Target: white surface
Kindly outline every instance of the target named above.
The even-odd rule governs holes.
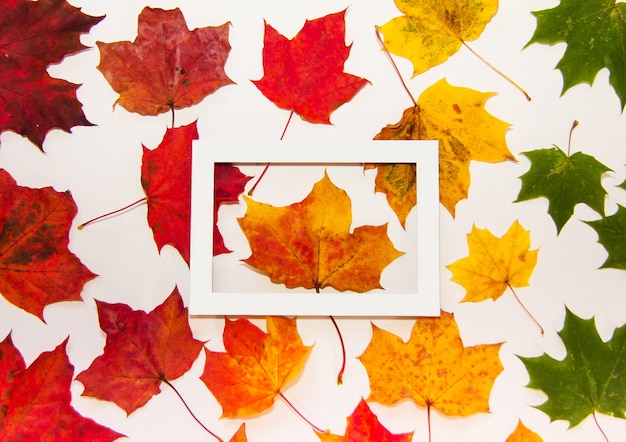
[[[440,311],[439,280],[439,240],[438,141],[373,141],[349,142],[337,142],[278,141],[270,142],[221,142],[214,146],[207,146],[197,141],[192,158],[192,241],[190,314],[205,315],[370,316],[438,316]],[[225,242],[232,253],[212,257],[213,231],[213,172],[215,163],[258,163],[263,161],[272,163],[253,199],[261,202],[283,206],[301,201],[303,189],[307,194],[327,169],[330,179],[349,196],[354,217],[350,231],[361,225],[388,225],[388,233],[396,248],[406,253],[387,265],[381,276],[382,289],[361,293],[338,293],[325,289],[317,295],[314,291],[291,289],[273,283],[265,276],[240,262],[250,256],[250,249],[233,213],[242,211],[242,207],[231,208],[230,213],[223,209],[218,216]],[[374,193],[373,173],[365,173],[357,161],[364,163],[417,163],[418,206],[414,208],[404,230],[384,199]],[[259,176],[264,167],[248,167],[253,175]],[[257,181],[253,178],[247,189]]]
[[[525,388],[529,378],[517,355],[563,357],[565,353],[557,332],[562,327],[566,305],[579,317],[595,316],[602,338],[609,339],[614,328],[626,322],[626,271],[597,270],[607,256],[594,231],[580,220],[599,219],[599,215],[581,205],[558,237],[544,199],[513,204],[521,186],[519,178],[530,166],[521,152],[558,145],[565,148],[573,119],[581,121],[573,136],[573,150],[591,154],[613,170],[602,179],[608,191],[607,214],[615,212],[617,203],[626,204],[626,193],[615,186],[626,178],[626,121],[604,69],[592,85],[577,85],[561,97],[562,77],[554,68],[565,48],[564,44],[523,48],[536,28],[530,11],[555,6],[556,0],[501,0],[498,13],[472,47],[524,87],[534,100],[530,101],[464,49],[443,64],[407,82],[415,97],[444,76],[452,85],[497,92],[485,106],[491,114],[512,124],[506,142],[519,161],[496,164],[473,163],[469,198],[459,203],[455,220],[441,207],[441,263],[448,264],[467,255],[466,235],[474,224],[501,236],[517,218],[531,233],[532,248],[539,248],[538,263],[527,288],[517,290],[518,295],[547,331],[543,337],[508,292],[495,302],[459,303],[465,291],[440,267],[442,308],[455,314],[465,346],[505,341],[500,353],[505,369],[492,388],[491,412],[458,419],[432,413],[433,442],[503,442],[520,419],[549,442],[585,442],[602,440],[591,418],[570,431],[566,422],[550,423],[546,415],[530,406],[544,401],[544,394]],[[366,78],[372,82],[331,116],[332,125],[313,125],[294,118],[287,132],[285,140],[370,140],[387,124],[396,122],[411,104],[374,36],[374,28],[399,14],[391,0],[320,0],[312,1],[258,0],[152,1],[150,6],[171,8],[179,5],[191,28],[231,22],[231,52],[225,71],[237,84],[224,87],[194,107],[176,112],[177,126],[198,120],[200,139],[211,144],[224,140],[278,140],[289,115],[273,106],[249,80],[262,78],[263,19],[289,38],[301,28],[306,18],[316,18],[348,7],[346,41],[353,46],[345,71]],[[75,224],[130,203],[143,195],[140,183],[141,145],[156,148],[170,120],[170,114],[146,118],[111,106],[117,97],[95,67],[99,62],[98,49],[89,49],[49,69],[52,74],[83,85],[78,93],[88,119],[97,126],[73,128],[71,135],[55,130],[46,137],[44,155],[26,140],[7,131],[1,134],[0,164],[24,186],[53,186],[58,190],[70,189],[79,209]],[[104,336],[98,326],[94,300],[128,303],[132,308],[150,310],[163,301],[177,283],[187,303],[189,299],[189,271],[177,252],[167,246],[159,255],[147,224],[145,205],[71,234],[70,248],[99,277],[85,285],[82,302],[59,303],[44,309],[46,324],[0,299],[0,337],[12,331],[15,343],[29,364],[43,351],[53,349],[69,335],[68,353],[77,373],[87,368],[104,346]],[[368,345],[372,329],[369,318],[337,320],[345,338],[348,359],[342,387],[335,383],[341,353],[331,322],[325,319],[298,319],[298,328],[306,345],[316,344],[301,376],[284,393],[309,419],[337,434],[343,434],[347,417],[370,390],[365,370],[356,358]],[[81,397],[82,384],[73,382],[73,404],[80,413],[129,436],[132,441],[212,440],[191,418],[176,396],[165,386],[162,393],[128,418],[116,405]],[[108,16],[83,38],[85,44],[135,39],[137,16],[146,3],[138,0],[74,0],[87,14]],[[310,427],[278,400],[274,408],[260,416],[245,420],[249,441],[318,441]],[[228,441],[243,420],[219,419],[221,408],[199,379],[205,358],[201,355],[190,371],[174,383],[205,424]],[[426,411],[407,401],[393,408],[371,403],[370,407],[393,433],[415,431],[414,442],[427,441]],[[194,336],[215,350],[221,348],[222,319],[191,319]],[[600,415],[599,420],[612,442],[619,441],[626,432],[624,420]],[[376,324],[407,338],[413,321],[407,319],[375,320]],[[407,81],[413,69],[408,61],[395,58]]]

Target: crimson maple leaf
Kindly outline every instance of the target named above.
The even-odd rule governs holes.
[[[190,256],[190,224],[191,202],[191,159],[192,141],[198,139],[196,121],[186,126],[168,129],[162,141],[157,148],[150,150],[143,145],[143,158],[141,170],[141,182],[147,196],[148,210],[148,222],[153,232],[154,239],[160,251],[164,245],[170,244],[176,248],[189,266]]]
[[[216,163],[214,170],[214,214],[213,218],[214,222],[213,231],[213,256],[231,252],[224,244],[222,236],[217,225],[219,207],[223,204],[234,203],[238,202],[239,195],[244,191],[245,184],[249,181],[251,177],[245,175],[236,167],[229,163]]]
[[[101,329],[107,334],[104,353],[96,358],[87,370],[83,371],[75,378],[86,387],[82,395],[114,402],[129,414],[146,404],[152,396],[160,393],[161,381],[171,386],[170,381],[178,378],[187,372],[200,353],[203,343],[193,338],[189,325],[187,310],[184,306],[178,290],[174,289],[172,293],[164,302],[149,313],[133,310],[126,304],[110,304],[100,301],[96,301]]]
[[[59,62],[66,56],[75,53],[87,47],[80,43],[80,36],[104,18],[85,15],[77,8],[70,5],[64,0],[3,0],[0,5],[0,130],[11,130],[26,137],[41,149],[45,136],[50,129],[58,128],[69,132],[70,128],[77,125],[92,125],[85,117],[76,95],[78,85],[50,77],[46,70],[48,66]]]
[[[330,124],[330,114],[340,106],[351,99],[358,91],[368,83],[366,79],[343,72],[344,64],[348,57],[351,47],[345,45],[345,10],[306,22],[300,32],[291,40],[278,33],[273,27],[265,23],[263,58],[264,75],[260,80],[252,81],[266,97],[280,108],[292,111],[300,115],[307,122]]]
[[[97,42],[102,58],[98,67],[114,90],[120,94],[117,102],[127,110],[144,115],[157,115],[167,111],[187,107],[196,104],[222,86],[234,83],[226,75],[224,68],[230,49],[228,38],[228,23],[218,27],[197,28],[190,32],[180,9],[167,10],[145,7],[140,14],[138,20],[138,35],[134,42],[125,41],[110,43]]]
[[[0,169],[0,293],[12,304],[38,317],[43,321],[43,307],[56,302],[81,300],[80,294],[85,283],[95,277],[68,248],[70,227],[77,210],[74,202],[69,192],[60,193],[49,187],[37,189],[19,186],[6,170]]]
[[[52,351],[42,353],[27,369],[19,351],[15,348],[9,335],[0,345],[0,439],[4,441],[77,441],[102,442],[114,440],[124,436],[114,431],[78,414],[70,404],[71,398],[70,386],[72,381],[73,368],[66,354],[67,339]]]

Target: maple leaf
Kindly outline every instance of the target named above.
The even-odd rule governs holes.
[[[129,111],[145,115],[157,115],[164,112],[194,105],[221,87],[233,83],[223,69],[230,51],[230,45],[228,41],[228,23],[217,27],[197,28],[190,32],[180,9],[164,10],[156,8],[145,7],[140,14],[138,20],[138,34],[134,42],[123,41],[111,43],[96,42],[102,58],[98,67],[114,90],[120,94],[116,102]]]
[[[214,172],[214,209],[213,218],[214,222],[213,231],[213,255],[215,256],[224,253],[232,252],[224,244],[222,236],[217,225],[219,208],[222,204],[237,203],[239,197],[244,190],[246,183],[252,178],[242,173],[239,168],[229,163],[215,163]]]
[[[626,346],[626,325],[616,329],[608,342],[603,342],[597,332],[593,319],[585,320],[578,317],[566,308],[565,324],[559,334],[565,346],[567,353],[563,360],[557,360],[545,354],[538,357],[520,357],[531,377],[527,387],[544,391],[548,397],[547,401],[536,407],[548,415],[552,421],[565,419],[573,428],[591,414],[600,413],[623,418],[626,414],[626,375],[626,361],[624,357]]]
[[[11,130],[26,137],[43,151],[43,140],[49,131],[56,128],[69,132],[70,128],[79,125],[92,125],[85,117],[76,95],[78,85],[50,77],[46,70],[49,65],[58,63],[66,56],[79,52],[87,47],[80,43],[80,36],[104,18],[85,15],[79,9],[72,6],[64,0],[6,0],[0,3],[0,71],[2,75],[0,90],[0,130]]]
[[[467,197],[470,183],[469,161],[498,162],[515,159],[506,144],[505,134],[509,124],[494,117],[484,110],[484,104],[493,93],[483,93],[467,88],[451,86],[444,78],[421,93],[416,105],[405,110],[399,123],[386,125],[373,139],[380,140],[425,140],[432,139],[439,140],[440,201],[454,217],[456,204]]]
[[[42,353],[27,369],[21,356],[8,336],[0,345],[0,438],[4,441],[61,441],[65,440],[97,442],[112,441],[124,436],[114,431],[78,414],[71,405],[71,396],[70,387],[74,370],[66,353],[67,339],[54,350]]]
[[[414,69],[413,76],[423,73],[432,67],[441,64],[458,51],[465,42],[477,39],[498,9],[498,0],[395,0],[395,4],[404,15],[393,19],[384,24],[380,29],[384,36],[384,44],[389,52],[410,60]]]
[[[19,186],[6,170],[0,169],[0,293],[11,303],[43,320],[43,311],[45,306],[56,302],[81,300],[80,294],[85,283],[95,277],[68,248],[70,227],[77,210],[74,202],[69,192],[60,193],[49,187],[37,189]]]
[[[365,170],[376,168],[377,172],[375,180],[375,192],[380,192],[385,194],[389,205],[397,216],[403,228],[405,228],[406,219],[412,209],[417,203],[416,172],[416,164],[391,164],[366,164],[364,167]]]
[[[419,406],[436,409],[447,416],[466,416],[479,412],[489,411],[489,396],[495,379],[503,369],[498,354],[501,344],[490,344],[464,347],[453,314],[442,311],[440,318],[421,318],[415,322],[408,342],[403,342],[401,338],[372,324],[373,336],[368,346],[359,359],[365,367],[370,381],[370,395],[368,399],[389,406],[407,398],[413,401]]]
[[[395,249],[387,234],[387,224],[379,226],[360,226],[349,232],[352,220],[350,199],[345,191],[336,187],[325,173],[323,178],[314,185],[312,190],[304,200],[285,207],[276,207],[244,197],[248,207],[245,216],[238,221],[250,244],[252,255],[243,261],[269,276],[272,281],[290,288],[300,287],[319,290],[329,286],[341,291],[350,290],[358,292],[365,292],[380,287],[380,275],[384,268],[403,253]]]
[[[562,73],[564,82],[562,94],[577,84],[586,83],[591,84],[599,71],[606,67],[610,72],[609,82],[615,90],[620,100],[623,109],[626,104],[626,4],[612,0],[588,0],[583,5],[577,0],[563,0],[554,8],[533,12],[537,20],[536,30],[526,46],[535,43],[554,45],[558,43],[567,42],[567,47],[561,59],[556,66]]]
[[[296,327],[296,320],[278,317],[266,317],[267,334],[243,317],[233,321],[226,319],[223,338],[225,353],[211,351],[205,348],[206,361],[201,379],[222,406],[224,418],[252,416],[271,408],[277,396],[284,398],[281,390],[298,376],[303,368],[312,347],[303,345]]]
[[[453,275],[452,280],[464,286],[467,292],[461,302],[473,302],[482,301],[490,298],[494,300],[498,299],[508,287],[524,287],[529,285],[529,280],[536,264],[538,251],[530,249],[530,232],[524,229],[516,220],[501,238],[496,237],[486,229],[479,229],[475,225],[467,236],[468,241],[469,255],[447,266]]]
[[[109,304],[101,301],[97,301],[100,326],[107,336],[103,354],[97,357],[88,368],[76,377],[85,387],[82,395],[114,402],[128,414],[143,406],[155,395],[160,393],[160,386],[162,382],[171,386],[170,381],[178,378],[187,372],[198,356],[204,343],[193,338],[188,319],[188,314],[176,287],[171,295],[161,304],[149,313],[133,310],[125,304]]]
[[[604,203],[607,192],[602,186],[601,181],[602,174],[611,170],[593,157],[580,152],[577,152],[570,156],[566,155],[561,149],[555,147],[551,149],[542,149],[521,153],[530,159],[531,167],[528,172],[521,176],[522,186],[518,195],[516,202],[542,197],[546,197],[550,201],[548,212],[556,225],[558,234],[572,216],[575,206],[579,203],[584,203],[597,212],[604,216]]]
[[[237,431],[229,441],[230,442],[247,442],[247,438],[245,430],[245,423],[243,423],[239,428]]]
[[[594,221],[584,221],[595,230],[599,237],[598,242],[603,245],[608,254],[601,268],[612,268],[626,270],[626,249],[624,241],[626,234],[626,208],[618,204],[618,209],[613,215]]]
[[[520,421],[519,421],[517,426],[513,433],[507,438],[505,442],[543,442],[543,439],[538,435],[530,430]]]
[[[307,122],[330,124],[330,114],[340,106],[351,99],[363,87],[369,82],[365,79],[343,72],[344,64],[348,57],[351,47],[345,45],[345,10],[319,18],[306,21],[303,27],[294,38],[290,40],[280,34],[269,24],[265,24],[263,59],[264,75],[260,80],[252,81],[262,93],[279,108],[294,112]]]
[[[379,422],[377,416],[373,414],[365,400],[361,399],[352,414],[347,419],[347,428],[344,436],[340,436],[328,433],[316,433],[319,438],[322,442],[341,442],[364,441],[389,442],[410,442],[414,433],[393,434]]]
[[[160,251],[164,245],[170,244],[178,250],[189,266],[190,258],[190,226],[191,204],[191,161],[192,141],[198,139],[197,124],[194,122],[186,126],[168,129],[162,141],[157,148],[150,150],[143,146],[143,158],[141,172],[141,183],[147,196],[148,210],[148,222],[153,232],[155,241]]]

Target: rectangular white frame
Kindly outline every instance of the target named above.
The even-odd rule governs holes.
[[[210,146],[194,143],[192,158],[192,187],[190,284],[191,296],[189,308],[190,315],[215,316],[229,315],[236,316],[320,316],[399,317],[440,316],[439,207],[438,141],[342,141],[228,141],[212,142]],[[214,163],[269,163],[357,164],[362,163],[417,163],[418,204],[417,217],[418,240],[417,249],[417,293],[317,293],[313,292],[275,293],[221,293],[213,291],[213,233]]]

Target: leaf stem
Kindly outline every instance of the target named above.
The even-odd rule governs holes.
[[[161,376],[160,380],[169,386],[176,394],[182,402],[187,410],[194,419],[203,429],[220,442],[225,442],[221,438],[214,433],[200,421],[190,408],[187,403],[182,396],[174,386],[168,380]]]
[[[175,122],[175,117],[174,104],[170,105],[171,115],[171,127],[174,128]]]
[[[522,308],[533,321],[537,326],[540,330],[542,336],[545,332],[543,328],[537,320],[521,301],[520,299],[511,285],[507,282],[507,285],[513,294],[515,298],[519,304]]]
[[[396,64],[386,46],[383,40],[380,36],[380,29],[376,25],[375,30],[376,36],[379,43],[382,47],[393,67],[404,89],[409,96],[414,106],[417,106],[417,102],[408,88]]]
[[[600,425],[598,421],[596,412],[595,409],[593,413],[592,413],[594,421],[600,432],[606,441],[606,442],[610,442],[606,434]]]
[[[428,441],[431,442],[432,442],[432,437],[431,418],[431,405],[429,402],[427,405],[427,411],[428,431]]]
[[[342,364],[339,372],[337,378],[337,384],[342,386],[343,380],[343,375],[345,370],[346,362],[346,354],[344,342],[342,334],[334,317],[333,316],[329,316],[333,324],[338,335],[341,347],[342,355]]]
[[[508,82],[520,91],[525,97],[529,101],[533,100],[529,95],[523,88],[497,68],[479,54],[469,46],[466,42],[462,40],[462,44],[473,54],[480,60],[495,72],[505,79]]]
[[[248,192],[248,196],[252,196],[256,188],[263,177],[267,171],[270,165],[270,163],[266,163],[265,167],[259,177],[255,183]],[[286,124],[281,135],[280,140],[281,141],[283,140],[287,129],[294,114],[294,110],[291,110]]]
[[[313,429],[319,433],[324,433],[326,432],[314,424],[303,415],[284,395],[281,391],[278,391],[278,395],[283,399],[292,410],[313,428]]]
[[[572,140],[572,135],[575,128],[579,125],[579,121],[578,120],[574,120],[569,132],[568,145],[567,154],[568,158],[570,155]]]
[[[145,201],[149,198],[145,196],[121,208],[104,214],[91,219],[83,223],[78,226],[78,230],[82,230],[85,226],[103,218],[119,213],[128,209]]]

